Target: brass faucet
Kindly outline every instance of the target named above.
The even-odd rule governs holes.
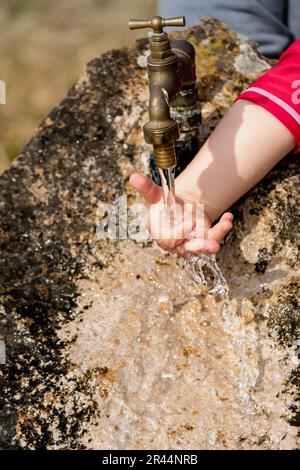
[[[180,138],[180,130],[178,122],[170,116],[170,106],[177,96],[178,108],[188,106],[195,95],[196,82],[195,63],[195,51],[192,45],[186,40],[178,40],[170,42],[167,33],[163,31],[163,27],[174,26],[185,26],[185,17],[181,17],[165,19],[159,16],[155,16],[148,20],[129,20],[129,29],[152,28],[153,32],[150,38],[150,54],[147,59],[150,92],[149,111],[149,120],[143,128],[145,141],[153,146],[156,157],[157,168],[166,169],[176,167],[175,143]],[[181,91],[183,96],[178,96]]]

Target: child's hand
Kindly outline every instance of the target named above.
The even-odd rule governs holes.
[[[197,203],[188,196],[184,195],[176,194],[176,199],[173,206],[169,208],[164,204],[162,190],[163,189],[144,176],[136,173],[131,176],[130,181],[131,185],[142,195],[148,206],[148,224],[151,235],[164,250],[173,251],[181,255],[189,253],[197,254],[204,253],[215,253],[219,251],[220,247],[220,242],[232,227],[233,215],[227,212],[223,215],[218,223],[211,227],[211,222],[205,211],[202,217],[201,224],[203,228],[201,235],[196,233],[196,225]],[[199,219],[197,222],[197,228],[199,228]]]

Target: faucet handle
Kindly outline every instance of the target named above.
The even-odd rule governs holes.
[[[178,26],[182,27],[185,26],[185,17],[183,16],[172,18],[167,18],[165,19],[159,16],[155,16],[149,19],[131,19],[129,22],[129,29],[133,30],[134,29],[148,28],[152,28],[154,33],[159,34],[163,33],[163,27],[174,26]]]

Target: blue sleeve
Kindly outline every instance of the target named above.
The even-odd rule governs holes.
[[[300,1],[298,0],[289,0],[288,5],[288,12],[287,17],[289,29],[290,29],[296,39],[300,37]]]
[[[262,53],[267,57],[278,58],[282,53],[298,36],[298,32],[300,32],[300,0],[171,0],[159,0],[159,14],[164,17],[184,15],[186,16],[188,27],[194,25],[202,16],[210,16],[218,19],[229,26],[233,30],[254,40],[259,44]],[[293,30],[297,30],[297,36],[294,35]],[[289,27],[289,23],[293,23],[293,27]]]

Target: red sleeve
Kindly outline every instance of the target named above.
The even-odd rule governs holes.
[[[261,106],[273,114],[285,127],[289,129],[295,140],[300,151],[300,37],[282,54],[277,65],[264,74],[237,98],[251,101]]]

